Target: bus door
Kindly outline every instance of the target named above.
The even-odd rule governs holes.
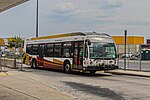
[[[40,44],[39,47],[39,54],[38,63],[39,67],[44,67],[44,55],[45,57],[44,52],[44,44]]]
[[[83,47],[84,43],[82,42],[75,42],[74,47],[74,52],[73,56],[74,54],[73,59],[73,68],[78,69],[82,69],[83,65]]]

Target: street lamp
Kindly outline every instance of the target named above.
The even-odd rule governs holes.
[[[39,8],[38,5],[39,7],[38,2],[38,0],[37,0],[37,4],[36,15],[36,37],[38,37],[39,25],[38,26],[39,22],[39,13],[38,15],[39,11],[38,12]]]

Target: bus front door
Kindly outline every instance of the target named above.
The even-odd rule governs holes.
[[[40,44],[39,47],[39,51],[38,64],[39,67],[44,67],[44,55],[45,57],[44,52],[44,44]]]
[[[83,66],[83,44],[82,46],[83,42],[76,42],[74,48],[75,46],[74,51],[73,64],[73,68],[76,69],[80,69],[81,70]]]

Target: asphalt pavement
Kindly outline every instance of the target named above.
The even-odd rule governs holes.
[[[32,71],[30,72],[29,70],[28,75],[26,72],[26,74],[21,71],[19,71],[15,69],[8,69],[8,71],[2,72],[0,72],[0,100],[72,100],[76,99],[69,95],[67,95],[59,91],[55,88],[54,88],[50,85],[45,85],[50,83],[45,81],[40,82],[39,80],[42,80],[42,78],[40,79],[36,79],[36,77],[31,77],[29,73],[32,73]],[[111,70],[105,71],[105,73],[109,73],[113,74],[122,75],[136,76],[143,77],[150,77],[150,72],[138,71],[128,70],[124,70],[118,69],[120,70]],[[83,87],[85,86],[82,87],[82,84],[76,84],[72,82],[67,82],[64,84],[68,84],[73,87],[76,85],[83,89],[84,88],[88,87],[87,86]],[[50,81],[53,81],[53,84],[55,84],[55,78],[54,78]],[[66,74],[67,77],[69,76],[69,77],[71,76]],[[97,73],[99,73],[98,71]],[[7,71],[7,68],[6,69]],[[94,93],[95,95],[95,92]]]
[[[49,86],[43,84],[39,82],[32,79],[18,71],[13,70],[13,71],[4,72],[0,72],[0,100],[73,100],[73,98],[62,93],[56,90]]]

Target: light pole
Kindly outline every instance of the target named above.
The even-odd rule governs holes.
[[[125,30],[125,32],[124,36],[125,34],[124,39],[124,52],[125,56],[124,63],[124,70],[126,70],[126,60],[127,56],[126,51],[127,39],[127,30]]]
[[[36,9],[37,7],[36,12],[36,37],[38,37],[38,32],[39,34],[38,30],[39,32],[39,10],[38,12],[39,9],[38,0],[37,1],[37,5]]]

